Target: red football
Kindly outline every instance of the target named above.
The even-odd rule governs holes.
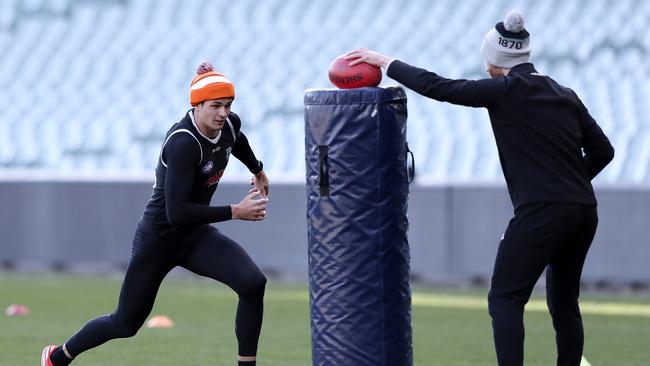
[[[350,67],[348,64],[354,60],[347,60],[342,57],[337,57],[331,64],[329,70],[329,78],[332,83],[339,88],[343,89],[347,89],[363,87],[376,87],[380,82],[382,78],[382,74],[380,68],[364,62]]]

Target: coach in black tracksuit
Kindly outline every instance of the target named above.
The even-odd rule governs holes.
[[[240,366],[255,366],[258,340],[262,323],[263,302],[266,280],[265,276],[241,247],[208,224],[234,219],[257,221],[265,218],[268,187],[268,180],[241,129],[240,118],[229,110],[234,97],[234,86],[221,74],[214,72],[210,64],[202,64],[191,85],[190,98],[193,107],[181,121],[173,125],[165,138],[158,163],[152,197],[144,211],[133,240],[132,254],[126,273],[116,311],[90,321],[61,347],[49,346],[43,351],[42,366],[67,365],[76,356],[111,339],[134,336],[151,312],[159,286],[164,278],[175,266],[181,266],[197,274],[223,282],[237,292],[239,299],[236,318],[236,334],[239,346],[238,362]],[[254,176],[252,183],[256,185],[238,205],[210,206],[211,199],[223,174],[231,154],[244,163]],[[184,349],[169,352],[186,352]]]
[[[582,323],[578,302],[581,271],[597,225],[596,199],[590,181],[613,159],[614,151],[609,141],[576,94],[547,76],[538,73],[532,64],[527,62],[530,51],[528,33],[523,26],[523,18],[519,12],[514,11],[486,35],[482,49],[492,78],[480,80],[450,80],[383,55],[363,49],[350,52],[347,58],[387,68],[387,75],[420,94],[438,100],[466,106],[487,108],[495,137],[502,168],[515,212],[499,245],[489,296],[489,312],[493,320],[494,338],[499,365],[523,365],[524,331],[523,318],[524,308],[538,279],[546,267],[547,300],[557,337],[557,365],[578,366],[581,361],[584,339]]]

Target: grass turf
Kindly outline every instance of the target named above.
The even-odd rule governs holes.
[[[152,314],[166,314],[176,322],[176,327],[169,329],[143,329],[133,338],[115,340],[79,356],[75,364],[140,366],[151,365],[235,365],[236,345],[233,328],[237,297],[223,285],[197,278],[171,277],[163,283]],[[122,278],[112,277],[0,273],[0,306],[5,308],[12,303],[28,304],[32,312],[26,317],[0,316],[0,366],[37,365],[43,345],[63,342],[89,319],[113,311]],[[485,307],[463,308],[453,306],[454,299],[471,297],[476,300],[484,298],[485,290],[462,291],[440,290],[416,287],[414,294],[448,298],[447,305],[433,304],[413,305],[414,363],[419,366],[482,365],[495,365],[490,320]],[[265,318],[258,356],[260,365],[304,366],[311,365],[309,315],[306,285],[275,284],[271,281],[265,301]],[[644,315],[633,316],[585,314],[586,356],[592,365],[647,366],[649,362],[650,316]],[[554,337],[549,315],[543,311],[526,311],[526,365],[554,365]],[[650,308],[650,295],[627,298],[599,295],[583,296],[583,301],[598,304],[604,302],[626,304],[633,303]],[[534,299],[543,299],[542,294],[535,294]]]

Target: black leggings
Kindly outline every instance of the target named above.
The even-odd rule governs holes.
[[[238,341],[239,356],[256,356],[263,315],[263,302],[266,280],[264,275],[243,249],[237,243],[223,235],[215,227],[207,226],[181,240],[162,239],[152,230],[140,224],[133,240],[133,251],[122,286],[117,309],[111,314],[99,317],[90,321],[66,343],[66,347],[73,357],[87,350],[98,346],[112,339],[130,337],[135,335],[151,312],[158,289],[165,276],[176,266],[181,266],[199,275],[211,278],[230,286],[239,296],[235,330]]]
[[[489,296],[489,311],[493,321],[494,338],[499,366],[522,366],[524,361],[524,326],[523,322],[524,306],[529,299],[534,286],[546,267],[546,282],[547,302],[555,330],[558,356],[556,365],[567,366],[578,366],[581,361],[584,339],[583,327],[578,301],[580,290],[580,280],[584,262],[596,230],[598,219],[595,207],[559,204],[533,204],[520,207],[509,225],[499,246]]]

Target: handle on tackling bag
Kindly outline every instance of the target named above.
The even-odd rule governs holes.
[[[414,156],[412,152],[409,148],[407,142],[406,146],[407,162],[407,170],[408,182],[409,184],[413,182],[415,178],[415,165]],[[409,154],[410,156],[410,160],[408,158]]]
[[[328,150],[328,146],[324,145],[318,145],[319,155],[319,178],[320,196],[330,196],[329,181],[329,171]]]

